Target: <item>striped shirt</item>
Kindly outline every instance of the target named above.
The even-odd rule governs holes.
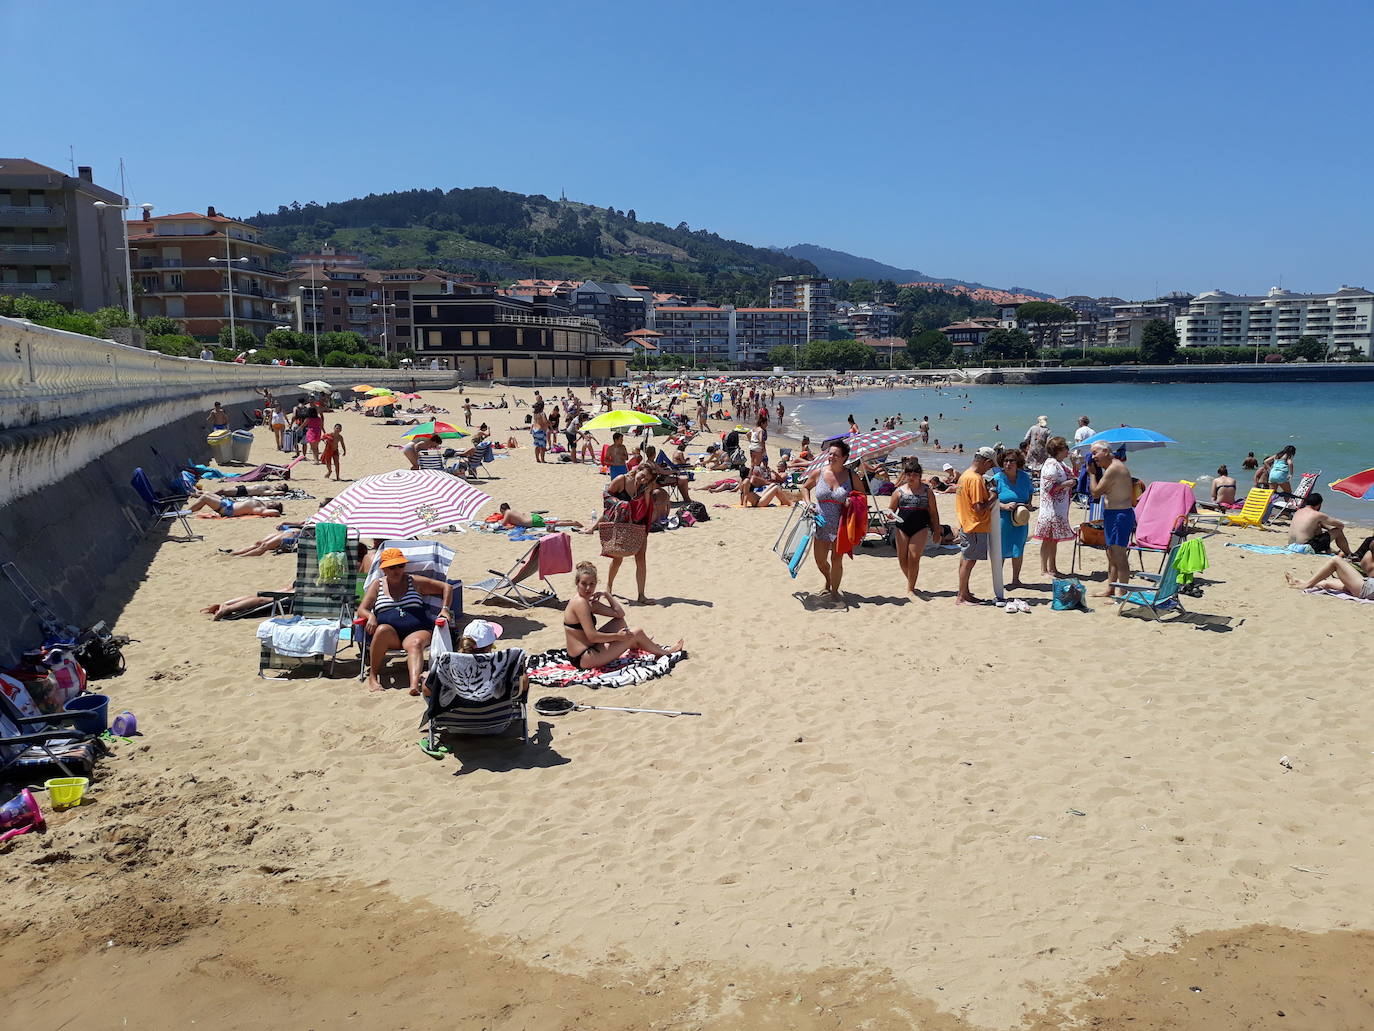
[[[399,599],[392,598],[389,592],[387,582],[384,576],[379,586],[377,600],[374,606],[374,612],[384,611],[393,608],[399,608],[403,610],[415,609],[422,610],[427,606],[423,597],[414,585],[413,577],[407,574],[405,591]]]

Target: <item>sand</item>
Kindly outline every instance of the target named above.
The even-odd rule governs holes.
[[[101,684],[146,732],[119,751],[86,807],[53,817],[50,832],[0,846],[7,892],[0,987],[26,983],[25,1003],[106,1027],[115,999],[144,1026],[181,1026],[196,1011],[203,1026],[415,1026],[444,1014],[459,1027],[802,1027],[1051,1028],[1090,1018],[1096,1027],[1374,1026],[1369,996],[1374,823],[1369,774],[1374,721],[1356,646],[1370,609],[1283,588],[1283,572],[1308,573],[1319,559],[1248,554],[1222,545],[1228,539],[1273,543],[1277,534],[1232,529],[1208,540],[1207,586],[1184,621],[1049,611],[1047,589],[1018,592],[1036,604],[1029,615],[954,606],[955,556],[927,557],[920,578],[931,600],[906,600],[890,549],[864,550],[847,568],[848,609],[818,609],[806,595],[820,580],[809,563],[794,582],[769,550],[784,513],[726,508],[704,526],[651,536],[648,592],[663,604],[629,611],[659,641],[685,637],[690,655],[669,677],[620,691],[559,690],[581,702],[702,710],[702,719],[589,712],[532,721],[533,744],[465,743],[437,762],[416,748],[421,704],[398,689],[370,695],[352,676],[258,681],[252,622],[208,622],[200,605],[291,581],[294,557],[228,558],[213,549],[247,543],[271,528],[266,520],[202,521],[203,543],[149,542],[106,592],[124,607],[92,610],[134,637],[126,675]],[[496,463],[493,499],[583,520],[599,509],[599,482],[590,467],[538,465],[524,446]],[[563,646],[560,607],[518,612],[468,599],[468,611],[503,623],[506,641],[533,650]],[[394,428],[345,413],[346,477],[395,468]],[[447,536],[466,581],[509,566],[529,546],[473,532]],[[78,957],[103,974],[100,994],[69,990]],[[526,409],[480,414],[505,438]],[[301,488],[331,497],[316,467],[299,466]],[[595,538],[574,536],[575,557],[597,559]],[[462,421],[456,393],[427,395]],[[988,594],[985,564],[973,584]]]

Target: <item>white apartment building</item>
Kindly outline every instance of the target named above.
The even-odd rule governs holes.
[[[1371,354],[1371,331],[1374,326],[1374,294],[1364,288],[1344,286],[1332,294],[1296,294],[1274,286],[1265,296],[1236,296],[1216,289],[1193,297],[1186,313],[1174,319],[1182,347],[1222,346],[1277,349],[1294,343],[1303,335],[1321,339],[1335,355]]]
[[[769,305],[775,308],[800,308],[808,313],[807,340],[828,340],[829,328],[834,316],[835,303],[832,294],[830,281],[824,277],[798,275],[782,277],[771,282]]]
[[[807,312],[796,308],[742,308],[694,305],[654,307],[649,312],[650,328],[660,334],[654,341],[660,353],[693,359],[698,367],[723,367],[733,365],[744,367],[762,367],[773,347],[799,348],[807,343]]]

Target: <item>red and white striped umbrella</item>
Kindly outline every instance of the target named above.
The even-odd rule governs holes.
[[[492,498],[457,476],[434,470],[394,470],[387,473],[365,477],[350,485],[331,502],[310,518],[309,522],[333,522],[346,524],[363,537],[406,539],[428,532],[436,532],[469,519]]]
[[[850,446],[849,461],[879,457],[887,454],[916,440],[917,433],[906,430],[877,430],[841,438]],[[820,453],[807,469],[808,473],[827,464],[828,460],[826,449],[822,448]]]

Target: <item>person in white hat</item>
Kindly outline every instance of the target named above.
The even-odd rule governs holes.
[[[484,620],[476,619],[469,622],[463,629],[458,641],[457,651],[461,653],[482,653],[491,651],[496,641],[503,634],[503,629],[500,625]]]

